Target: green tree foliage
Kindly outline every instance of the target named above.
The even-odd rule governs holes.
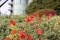
[[[26,9],[26,13],[29,14],[41,9],[52,9],[58,11],[56,12],[60,12],[60,0],[33,0],[30,4]]]

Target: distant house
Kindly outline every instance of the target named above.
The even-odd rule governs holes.
[[[0,13],[3,15],[11,15],[9,14],[20,15],[25,13],[26,6],[27,7],[29,5],[32,0],[0,0]]]

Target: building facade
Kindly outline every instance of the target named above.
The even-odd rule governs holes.
[[[25,13],[25,10],[28,5],[29,5],[32,0],[5,0],[3,1],[4,0],[0,0],[0,4],[1,2],[0,6],[1,6],[2,2],[4,3],[4,6],[3,4],[2,7],[0,7],[0,13],[6,15],[8,14],[9,16],[12,12],[13,15],[20,15]],[[6,1],[5,4],[4,1],[5,1]]]
[[[28,4],[28,0],[17,0],[19,1],[15,0],[13,2],[13,14],[16,15],[20,15],[25,13],[25,10]]]

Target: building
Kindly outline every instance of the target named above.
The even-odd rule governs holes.
[[[2,0],[0,0],[1,1],[5,4],[1,7],[0,8],[0,13],[6,15],[6,14],[10,15],[11,13],[15,15],[20,15],[25,13],[25,10],[28,5],[29,5],[32,0],[6,0],[4,1],[8,1],[4,3]],[[4,10],[5,8],[3,7],[6,7],[6,10]],[[7,7],[5,6],[8,5]],[[1,2],[0,1],[0,3],[1,3]],[[3,9],[3,10],[2,11],[2,9]],[[4,12],[3,13],[3,11],[4,11]]]
[[[14,0],[13,3],[13,11],[14,15],[18,15],[26,13],[25,12],[25,10],[28,4],[28,0],[21,0],[17,1],[19,0]]]
[[[29,5],[32,0],[14,0],[13,3],[13,14],[18,15],[24,14],[25,12],[25,10],[28,5],[28,3]]]

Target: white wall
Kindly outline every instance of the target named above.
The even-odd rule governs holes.
[[[14,0],[13,5],[13,12],[15,15],[19,15],[24,14],[25,8],[26,8],[28,3],[25,2],[29,0]]]
[[[7,15],[11,14],[9,13],[11,12],[7,10],[11,9],[11,6],[7,4],[11,3],[11,0],[8,0],[8,2],[3,5],[0,9],[1,14],[4,15],[2,14]],[[7,0],[2,0],[0,1],[0,5],[5,1]]]
[[[24,14],[25,10],[26,6],[27,7],[29,1],[29,3],[33,0],[14,0],[13,3],[13,14],[18,15]],[[11,14],[10,11],[7,10],[11,9],[11,6],[8,4],[11,3],[11,0],[8,0],[8,2],[3,5],[0,9],[0,13],[1,11],[2,15],[5,14],[3,15],[7,15]],[[7,0],[2,0],[0,1],[0,5],[5,1]],[[26,2],[27,2],[27,3],[26,4]]]

